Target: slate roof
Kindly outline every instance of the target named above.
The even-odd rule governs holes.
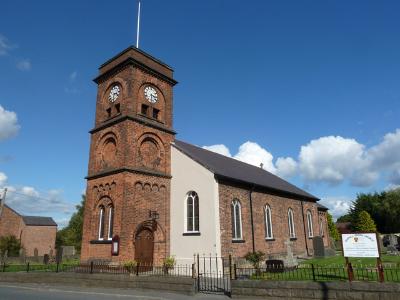
[[[326,211],[329,209],[327,207],[319,203],[317,203],[317,209],[319,210]]]
[[[261,168],[213,152],[184,142],[177,140],[175,140],[174,146],[179,150],[203,166],[222,179],[234,181],[265,188],[272,191],[286,194],[315,201],[320,200],[318,198]]]
[[[57,223],[50,217],[31,216],[22,216],[23,222],[24,220],[25,225],[30,226],[57,226]]]

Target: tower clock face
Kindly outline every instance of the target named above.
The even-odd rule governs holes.
[[[156,90],[152,87],[149,86],[145,88],[144,91],[145,98],[151,103],[156,103],[158,99],[158,96]]]
[[[115,102],[119,96],[120,94],[120,87],[117,85],[115,85],[115,87],[114,85],[110,91],[108,98],[111,103]]]

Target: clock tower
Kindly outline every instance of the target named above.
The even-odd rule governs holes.
[[[173,87],[177,83],[173,78],[173,70],[161,61],[134,47],[130,47],[100,66],[98,75],[94,80],[98,87],[94,128],[90,131],[91,139],[84,219],[81,261],[98,260],[113,262],[120,262],[134,259],[142,263],[160,264],[169,254],[170,214],[171,148],[175,133],[172,126]]]

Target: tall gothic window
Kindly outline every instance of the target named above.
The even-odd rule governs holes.
[[[320,218],[320,236],[323,237],[324,237],[324,225],[323,220],[324,219]]]
[[[112,240],[113,236],[113,225],[114,213],[114,209],[112,205],[111,204],[108,208],[108,232],[107,237],[108,235],[108,240]]]
[[[294,238],[296,237],[295,232],[294,219],[293,210],[290,208],[289,207],[288,214],[288,218],[289,232],[289,236],[290,238]]]
[[[99,227],[98,234],[98,240],[103,240],[104,238],[104,228],[105,214],[105,210],[103,206],[100,206],[99,220],[99,224],[98,229]]]
[[[312,215],[310,210],[307,210],[306,217],[307,215],[307,223],[308,233],[308,237],[313,237],[313,228]]]
[[[242,238],[242,227],[241,210],[241,206],[240,202],[236,199],[235,198],[232,202],[231,207],[232,227],[232,239],[237,240],[241,240]]]
[[[266,205],[265,208],[265,238],[268,239],[273,239],[272,222],[272,216],[271,209],[269,205]]]
[[[197,193],[193,191],[192,191],[187,194],[186,203],[186,231],[189,232],[199,232],[199,198]]]

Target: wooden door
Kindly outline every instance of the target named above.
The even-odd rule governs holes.
[[[147,229],[143,229],[136,235],[135,240],[135,260],[142,266],[152,266],[153,262],[154,241],[154,237],[153,232]]]

